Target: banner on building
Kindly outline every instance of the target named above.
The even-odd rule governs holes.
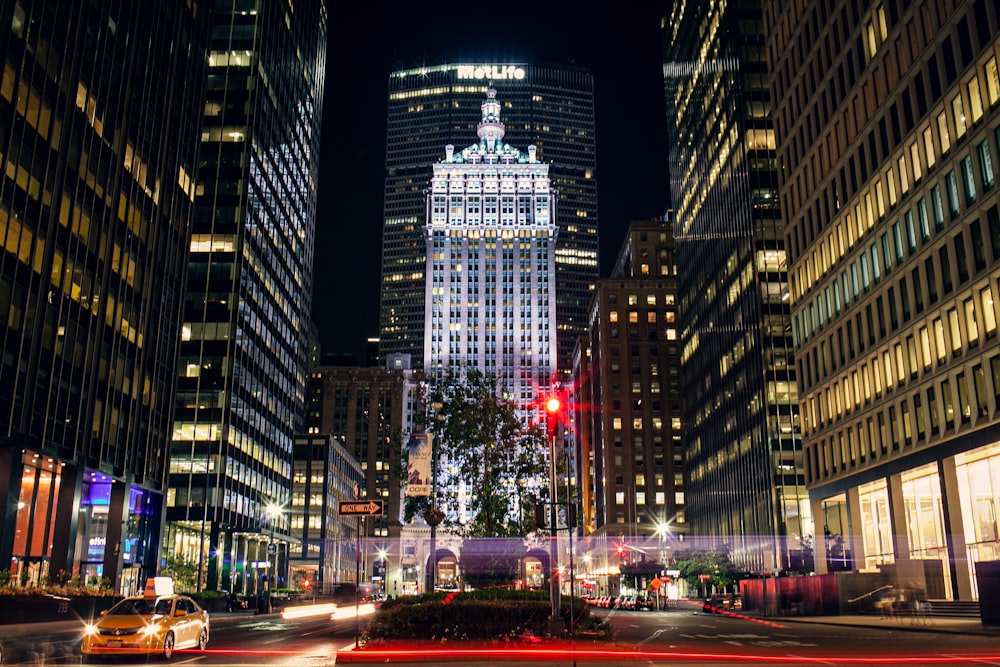
[[[407,482],[405,494],[408,497],[431,495],[432,442],[433,434],[424,432],[411,434],[408,444],[408,459]]]

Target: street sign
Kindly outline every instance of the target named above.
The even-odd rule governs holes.
[[[379,499],[373,500],[339,501],[339,516],[384,516],[384,500]]]

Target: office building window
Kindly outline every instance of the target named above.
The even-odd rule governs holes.
[[[994,172],[989,144],[988,140],[983,140],[978,149],[984,189],[989,190],[994,186],[995,180]]]
[[[977,365],[972,368],[973,378],[973,386],[975,395],[976,413],[978,417],[984,417],[988,416],[988,400],[985,375],[982,365]]]
[[[994,55],[986,64],[984,70],[985,71],[988,103],[991,107],[1000,101],[1000,75],[998,71],[997,59]]]
[[[976,201],[977,197],[976,189],[971,157],[967,155],[962,160],[961,165],[966,201],[966,205],[971,205]]]
[[[969,101],[971,120],[973,124],[980,121],[984,113],[978,77],[974,77],[967,83],[967,90]]]
[[[953,125],[957,141],[963,138],[966,132],[967,126],[962,97],[958,94],[952,99]]]
[[[986,337],[989,338],[996,336],[997,326],[997,319],[992,294],[991,287],[987,286],[980,291],[980,302],[983,318],[983,330]]]
[[[949,210],[952,220],[960,215],[959,199],[959,195],[956,175],[954,170],[950,170],[946,176],[947,193],[949,205]]]

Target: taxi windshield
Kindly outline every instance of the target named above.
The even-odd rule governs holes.
[[[150,598],[124,599],[109,610],[108,615],[166,615],[170,613],[171,603],[170,599],[161,599],[155,600]]]

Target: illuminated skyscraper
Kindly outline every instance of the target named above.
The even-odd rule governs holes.
[[[526,154],[507,143],[496,89],[489,88],[482,104],[477,143],[457,151],[449,143],[444,160],[434,165],[430,190],[426,202],[426,271],[424,356],[427,376],[437,378],[449,369],[474,368],[499,378],[502,394],[525,408],[538,402],[539,387],[549,387],[553,377],[556,343],[553,326],[556,317],[555,288],[556,209],[547,165],[537,161],[536,146],[529,146]]]
[[[175,376],[197,156],[207,22],[191,3],[180,0],[98,3],[69,0],[0,0],[0,53],[4,54],[0,107],[0,342],[0,568],[33,584],[60,571],[79,573],[90,584],[102,577],[120,592],[133,593],[157,571]]]
[[[1000,151],[1000,12],[991,0],[852,3],[841,2],[765,3],[766,24],[782,28],[768,33],[777,145],[787,229],[790,280],[807,481],[817,523],[827,528],[816,548],[817,571],[861,570],[923,582],[930,598],[975,599],[985,579],[977,576],[977,564],[1000,559],[1000,350],[997,303],[1000,292],[1000,204],[997,185]]]
[[[380,355],[398,352],[412,354],[415,369],[424,369],[425,263],[425,193],[430,166],[439,160],[445,144],[462,145],[474,136],[481,117],[480,105],[492,80],[502,101],[507,143],[514,146],[537,146],[536,162],[548,164],[551,187],[557,196],[559,233],[555,252],[558,371],[568,373],[575,338],[586,329],[588,307],[598,275],[597,189],[593,79],[591,73],[578,67],[519,63],[502,65],[450,64],[392,72],[389,79],[389,89],[380,318]]]
[[[325,67],[327,12],[326,0],[295,1],[214,3],[209,10],[212,24],[195,215],[191,241],[172,446],[164,554],[198,566],[198,587],[254,593],[265,571],[238,570],[236,563],[273,561],[274,551],[264,546],[273,532],[280,540],[287,536],[291,493],[294,434],[302,431],[307,373],[317,179]]]
[[[549,176],[549,166],[539,162],[534,144],[522,152],[505,141],[505,128],[496,89],[489,87],[481,104],[481,120],[477,127],[478,142],[458,150],[447,144],[444,159],[434,165],[426,210],[425,373],[433,381],[450,372],[460,373],[472,369],[496,378],[498,394],[518,407],[526,426],[538,418],[540,388],[551,386],[557,347],[554,326],[556,315],[555,290],[556,203]],[[475,489],[455,489],[458,499],[474,493]],[[458,513],[467,511],[460,499]]]
[[[754,572],[805,566],[814,532],[804,480],[781,209],[777,194],[778,181],[761,12],[751,4],[689,3],[674,3],[664,22],[664,69],[670,149],[669,153],[681,323],[681,357],[685,396],[684,424],[690,481],[687,510],[692,534],[715,537],[732,548],[734,560]]]

